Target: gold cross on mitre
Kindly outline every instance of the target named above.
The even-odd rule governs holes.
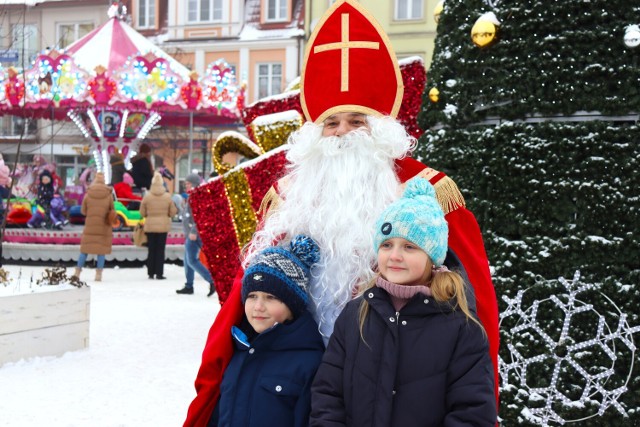
[[[344,12],[341,16],[341,41],[317,46],[314,47],[314,54],[334,50],[341,49],[341,92],[347,92],[349,89],[349,49],[357,48],[372,49],[379,50],[379,42],[363,41],[351,41],[349,38],[349,14]]]

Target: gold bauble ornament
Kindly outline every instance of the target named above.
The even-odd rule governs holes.
[[[500,24],[500,22],[493,12],[487,12],[478,19],[473,26],[471,32],[471,37],[474,44],[481,48],[487,47],[497,41],[497,34]]]
[[[429,92],[428,95],[430,100],[434,103],[438,102],[439,100],[439,91],[437,88],[433,87]]]
[[[436,24],[439,23],[439,20],[444,8],[444,0],[440,0],[436,5],[433,12],[433,16],[436,23]]]

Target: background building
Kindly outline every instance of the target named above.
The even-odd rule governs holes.
[[[362,0],[358,2],[374,16],[389,37],[398,59],[414,56],[420,56],[425,62],[425,66],[428,70],[431,61],[431,57],[433,52],[437,26],[433,18],[433,12],[439,0],[391,0],[387,1],[373,0]],[[315,26],[328,8],[333,4],[336,0],[305,0],[305,39],[308,39]]]
[[[128,8],[130,25],[184,65],[202,76],[209,65],[223,58],[235,72],[238,81],[246,85],[246,104],[262,98],[279,94],[300,75],[306,42],[319,19],[334,1],[328,0],[188,0],[127,0],[120,2]],[[110,0],[4,0],[0,17],[0,60],[3,67],[29,65],[38,53],[47,48],[63,49],[106,22]],[[23,138],[21,162],[29,162],[34,154],[43,154],[58,165],[58,172],[67,186],[75,183],[89,160],[90,145],[70,122],[33,121],[17,117],[0,116],[0,151],[10,163],[14,160],[18,139]],[[436,28],[432,15],[437,0],[395,0],[387,2],[362,0],[361,4],[370,11],[388,34],[399,59],[416,55],[430,63]],[[161,120],[159,129],[151,132],[147,138],[154,151],[156,166],[166,166],[178,177],[174,186],[189,173],[189,129],[163,127]],[[193,136],[193,150],[191,154],[191,167],[206,176],[211,172],[211,163],[208,157],[211,144],[221,132],[232,129],[244,132],[244,127],[239,123],[235,126],[197,128]]]

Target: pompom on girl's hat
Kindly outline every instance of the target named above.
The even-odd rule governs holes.
[[[436,198],[435,190],[427,179],[417,177],[408,181],[402,197],[387,208],[381,215],[376,224],[374,240],[374,249],[377,251],[381,244],[388,239],[398,237],[411,242],[424,250],[436,266],[442,265],[446,256],[448,241],[448,226],[441,208]]]
[[[257,254],[245,271],[242,283],[242,299],[243,305],[249,293],[256,291],[266,292],[275,296],[288,306],[295,318],[299,317],[304,311],[309,301],[307,289],[310,276],[310,268],[319,261],[320,257],[319,247],[315,241],[308,236],[298,235],[290,242],[289,250],[282,247],[270,247]]]

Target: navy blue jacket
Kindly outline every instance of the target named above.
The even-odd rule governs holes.
[[[308,426],[310,407],[310,386],[323,355],[324,345],[316,323],[306,309],[304,314],[290,324],[279,324],[257,336],[249,343],[245,336],[239,328],[234,327],[233,334],[236,350],[224,374],[221,385],[221,396],[209,422],[209,427],[241,427],[258,426],[299,427]]]
[[[321,365],[312,386],[312,408],[310,425],[326,427],[335,426],[381,427],[400,426],[443,427],[466,426],[495,426],[497,417],[492,365],[488,351],[488,342],[479,326],[459,311],[453,311],[449,304],[438,302],[421,294],[416,295],[397,314],[386,291],[375,286],[361,297],[349,302],[337,320]],[[359,309],[362,298],[366,298],[370,306],[364,326],[365,343],[360,336],[359,321]]]

